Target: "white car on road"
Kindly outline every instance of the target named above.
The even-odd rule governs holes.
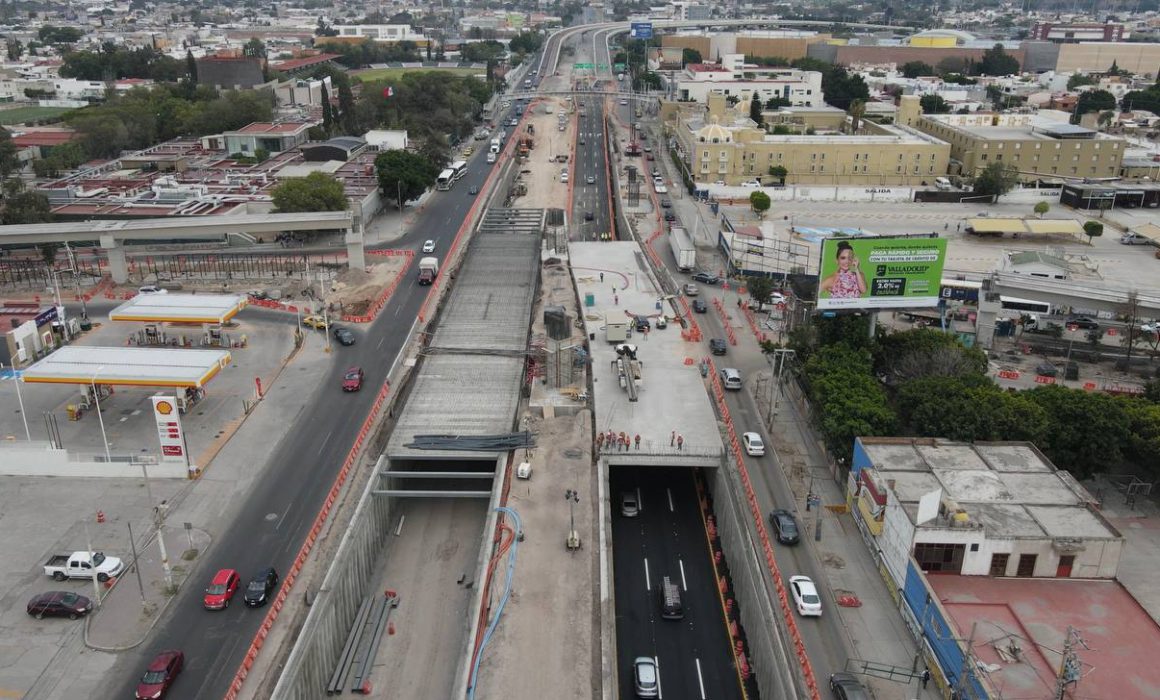
[[[790,577],[790,586],[797,611],[802,616],[822,616],[822,606],[821,599],[813,582],[809,577],[799,575]]]
[[[422,247],[422,253],[430,253],[434,252],[436,245],[434,241],[429,239],[425,241]]]
[[[764,444],[760,435],[754,432],[744,432],[742,438],[742,443],[747,455],[752,456],[763,456],[765,452]]]

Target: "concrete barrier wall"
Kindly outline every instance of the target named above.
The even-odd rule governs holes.
[[[11,476],[34,476],[76,477],[143,478],[143,463],[138,461],[96,461],[90,458],[76,459],[70,456],[67,450],[55,448],[48,443],[16,443],[0,446],[0,475]],[[165,463],[145,463],[149,478],[163,478],[188,479],[188,469],[184,465]]]
[[[384,550],[389,527],[392,499],[375,496],[372,492],[379,484],[379,472],[386,468],[386,458],[381,456],[366,486],[316,597],[313,602],[297,641],[288,657],[272,696],[288,700],[314,700],[326,696],[325,690],[362,602],[371,583],[376,580],[376,565]]]
[[[809,698],[800,668],[773,604],[777,595],[763,562],[761,550],[757,542],[751,515],[743,504],[740,485],[728,475],[733,466],[730,461],[730,467],[704,470],[712,494],[717,527],[727,559],[735,593],[740,609],[740,618],[748,640],[751,667],[754,671],[762,697],[778,698]]]
[[[760,191],[768,195],[772,201],[820,201],[861,202],[911,202],[914,197],[915,188],[899,186],[878,186],[789,185],[782,187],[767,186],[760,188],[710,185],[705,183],[697,183],[697,189],[708,189],[711,195],[719,200],[730,200],[736,203],[747,202],[751,192]]]

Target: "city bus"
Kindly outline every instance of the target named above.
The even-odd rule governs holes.
[[[1021,313],[1051,315],[1052,311],[1052,305],[1047,302],[1004,296],[1000,296],[1000,302],[1002,310],[1012,311]]]
[[[982,283],[977,281],[942,278],[940,286],[940,298],[949,301],[959,301],[977,305]]]
[[[438,177],[436,185],[437,190],[446,191],[450,190],[454,183],[466,175],[467,169],[467,165],[466,161],[456,161],[449,165],[447,169],[443,170]]]

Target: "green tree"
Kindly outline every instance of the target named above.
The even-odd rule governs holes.
[[[1041,219],[1050,209],[1050,204],[1046,201],[1040,201],[1034,205],[1033,212]]]
[[[1091,245],[1094,238],[1102,236],[1104,229],[1103,223],[1092,220],[1088,220],[1083,225],[1084,233],[1089,237],[1089,245]]]
[[[932,376],[906,382],[899,387],[896,398],[900,416],[909,428],[910,433],[924,437],[941,437],[959,441],[1019,441],[1042,442],[1047,434],[1048,418],[1045,410],[1022,394],[1003,391],[982,373],[956,376]]]
[[[242,51],[244,56],[252,58],[265,58],[267,55],[267,48],[263,41],[257,37],[251,37],[247,43],[243,47]]]
[[[765,102],[765,109],[770,110],[777,110],[785,107],[792,106],[792,101],[783,97],[775,95]]]
[[[276,211],[281,213],[304,212],[341,211],[350,207],[342,184],[329,175],[315,171],[304,178],[289,179],[275,187],[271,195]]]
[[[885,334],[879,337],[874,345],[875,372],[896,383],[935,376],[952,376],[983,375],[987,367],[987,356],[977,348],[967,348],[954,335],[930,328],[919,328],[910,330]]]
[[[780,165],[770,166],[768,172],[770,176],[778,179],[780,185],[784,186],[789,171],[783,166]]]
[[[1044,409],[1048,417],[1048,430],[1042,447],[1056,465],[1071,472],[1078,478],[1082,479],[1118,466],[1123,456],[1123,450],[1130,440],[1128,422],[1121,403],[1107,394],[1069,389],[1058,385],[1049,385],[1025,392],[1031,400]]]
[[[404,150],[389,150],[380,153],[375,160],[378,182],[384,196],[394,201],[401,208],[403,203],[416,199],[435,184],[439,169],[420,154]]]
[[[1152,112],[1156,114],[1160,114],[1160,86],[1154,85],[1144,90],[1135,90],[1126,92],[1121,101],[1124,111],[1140,110]]]
[[[767,303],[769,303],[770,297],[774,289],[774,282],[770,277],[760,276],[747,276],[745,279],[745,287],[751,299],[758,304],[760,309]]]
[[[188,81],[194,85],[198,84],[197,64],[191,50],[187,49],[186,62],[186,72]]]
[[[973,186],[973,193],[977,195],[998,197],[1010,191],[1018,182],[1018,173],[1012,164],[998,161],[992,161],[976,174]]]
[[[920,99],[920,105],[924,114],[944,114],[950,112],[950,107],[944,98],[940,94],[924,94]]]
[[[0,213],[0,223],[6,225],[47,223],[52,221],[51,206],[46,196],[38,192],[30,191],[22,191],[6,198],[3,205],[3,209]]]
[[[1121,404],[1128,421],[1129,442],[1124,451],[1125,455],[1137,464],[1146,466],[1153,481],[1160,471],[1160,405],[1153,400],[1133,397],[1121,399]]]
[[[862,121],[865,113],[865,99],[853,99],[847,108],[847,113],[850,118],[850,133],[854,134],[858,133],[862,125]]]
[[[682,65],[697,64],[703,63],[703,59],[701,54],[698,50],[690,48],[682,48]]]
[[[1097,84],[1097,79],[1089,75],[1077,72],[1070,76],[1067,83],[1067,91],[1073,91],[1078,87]]]
[[[762,112],[762,104],[756,90],[754,90],[750,104],[749,113],[750,119],[760,126],[764,125],[764,118]]]
[[[1083,92],[1079,96],[1072,117],[1073,123],[1078,123],[1080,116],[1091,112],[1098,112],[1106,110],[1112,110],[1116,108],[1117,104],[1116,98],[1108,91],[1096,89]]]
[[[770,196],[760,191],[755,191],[750,194],[749,200],[751,207],[759,216],[763,216],[766,211],[771,207],[771,201]]]
[[[23,53],[23,44],[18,39],[10,38],[6,42],[6,48],[7,56],[10,61],[18,61]]]
[[[57,27],[50,25],[46,25],[39,28],[37,35],[39,40],[43,43],[48,44],[73,44],[80,40],[84,35],[83,30],[70,27]]]
[[[935,69],[927,63],[920,61],[910,61],[903,64],[900,69],[904,77],[911,79],[923,76],[931,76],[936,74]]]
[[[0,180],[6,180],[19,170],[20,164],[16,145],[12,140],[11,133],[6,129],[0,128]]]
[[[1020,70],[1018,59],[1006,53],[1001,44],[997,43],[991,48],[985,51],[982,58],[977,67],[979,74],[991,76],[1006,76],[1018,74]]]
[[[333,118],[332,107],[330,103],[329,91],[325,83],[321,85],[320,97],[322,112],[323,128],[328,134],[332,133],[333,127]]]

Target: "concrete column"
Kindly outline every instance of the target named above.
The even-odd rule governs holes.
[[[105,251],[108,258],[110,274],[113,281],[118,284],[123,284],[129,281],[128,274],[128,269],[124,249],[114,237],[110,235],[100,235],[100,245]]]
[[[991,292],[991,285],[988,279],[980,292],[976,322],[976,345],[987,350],[993,346],[995,338],[995,328],[997,317],[1001,309],[1001,305],[998,295]]]
[[[357,212],[352,220],[351,228],[346,231],[344,238],[347,248],[348,260],[348,264],[351,269],[364,269],[366,265],[363,231],[362,226],[361,217]]]

